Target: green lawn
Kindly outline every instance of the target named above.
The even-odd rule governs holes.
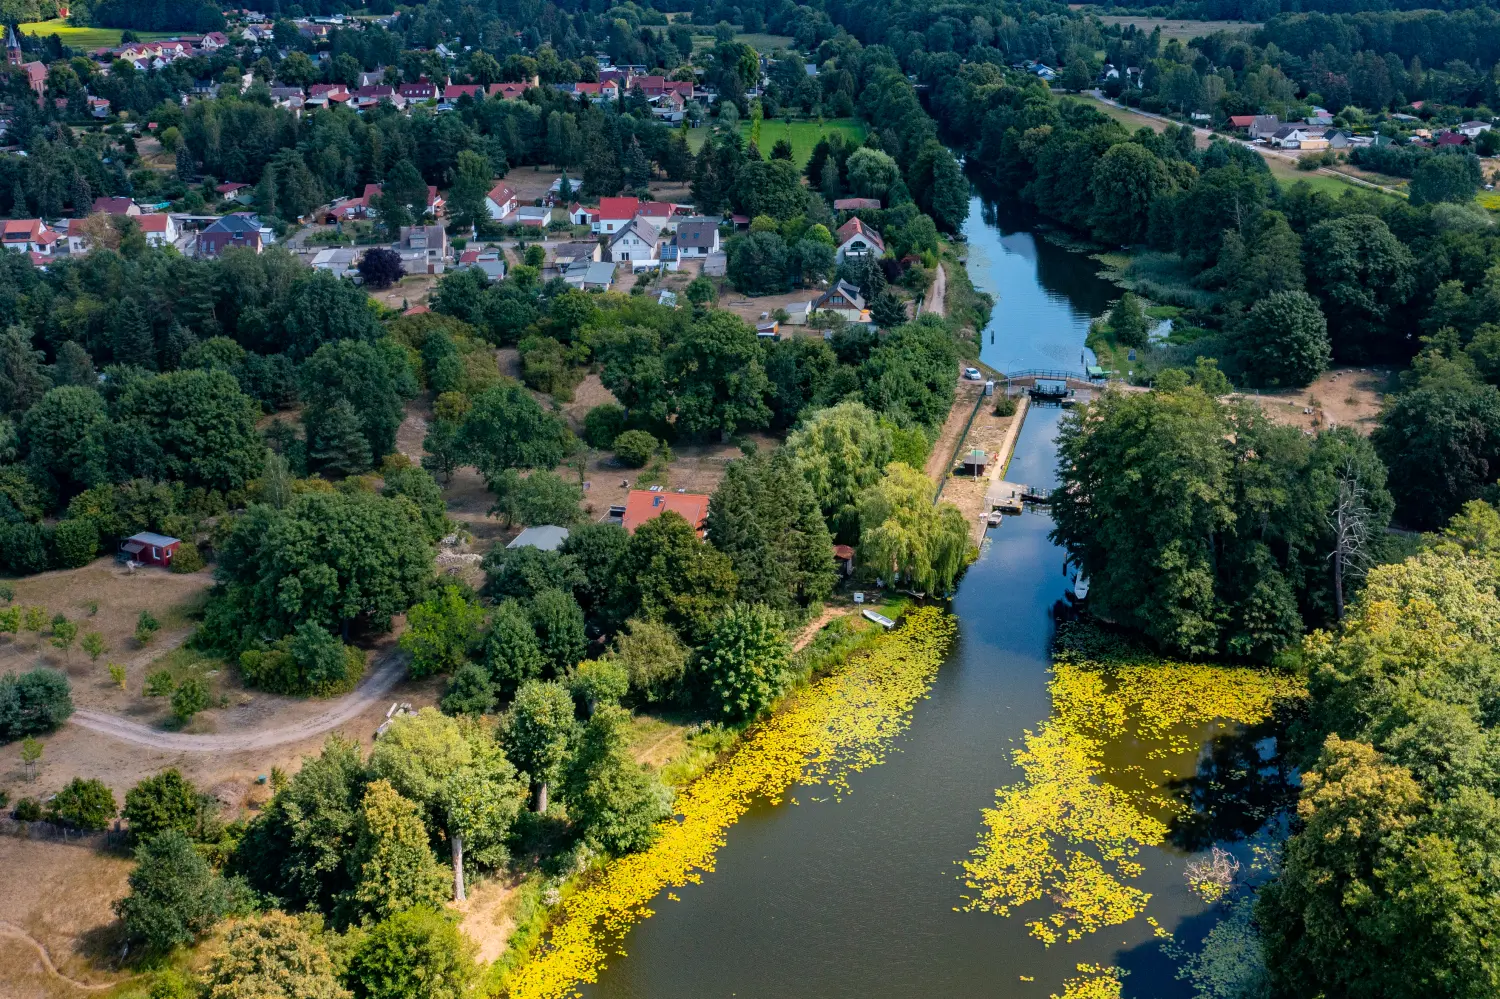
[[[100,48],[113,47],[120,45],[122,29],[83,27],[75,27],[60,18],[48,21],[19,24],[19,29],[24,34],[40,37],[58,34],[63,44],[73,48],[89,51]],[[158,32],[136,31],[136,36],[142,40],[162,39],[192,32]]]
[[[806,165],[819,138],[831,133],[839,133],[848,141],[863,143],[867,133],[867,126],[862,120],[852,118],[826,120],[822,125],[815,121],[793,121],[790,125],[781,119],[763,121],[759,146],[762,155],[768,158],[774,145],[779,139],[788,138],[793,147],[793,161],[799,168]],[[690,148],[695,154],[702,146],[710,131],[710,126],[690,130],[688,139]],[[741,121],[740,133],[747,141],[750,134],[750,121]]]
[[[768,54],[778,49],[791,49],[794,45],[794,39],[790,36],[761,33],[751,33],[739,32],[734,37],[735,41],[748,45],[761,54]],[[706,33],[693,35],[693,45],[694,53],[713,47],[716,43],[713,33]]]

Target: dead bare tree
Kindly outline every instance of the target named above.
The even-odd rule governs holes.
[[[1362,575],[1369,567],[1370,513],[1365,491],[1350,460],[1339,474],[1337,497],[1333,508],[1327,516],[1334,535],[1334,545],[1329,557],[1333,564],[1335,598],[1337,617],[1341,622],[1345,615],[1344,584],[1346,577]]]

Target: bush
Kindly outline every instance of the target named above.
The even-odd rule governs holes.
[[[151,673],[147,678],[144,687],[144,694],[149,697],[168,696],[173,692],[175,682],[170,671],[165,669],[161,669]]]
[[[53,731],[71,715],[73,708],[68,680],[62,673],[49,668],[38,667],[24,674],[9,674],[0,678],[0,741],[7,742],[31,735]]]
[[[80,518],[63,520],[57,526],[54,533],[54,544],[59,564],[65,568],[79,568],[91,562],[97,553],[99,544],[99,534],[93,520]]]
[[[584,419],[583,437],[591,447],[602,449],[609,448],[615,439],[624,431],[627,414],[623,407],[615,403],[604,403],[589,410]]]
[[[117,812],[117,806],[111,790],[101,781],[94,779],[75,778],[57,794],[49,805],[48,820],[80,829],[94,831],[106,829]]]
[[[615,660],[586,660],[576,667],[569,679],[569,686],[574,698],[582,703],[589,714],[593,713],[600,704],[615,704],[627,694],[630,688],[630,673],[625,665]]]
[[[24,797],[17,801],[12,813],[13,818],[18,821],[29,822],[41,820],[43,815],[42,806],[36,798]]]
[[[358,271],[366,287],[373,290],[383,290],[400,280],[404,273],[401,259],[398,253],[390,249],[382,247],[375,247],[366,251],[358,266]]]
[[[149,643],[160,628],[160,622],[147,610],[142,610],[138,618],[135,634],[136,641],[143,646]]]
[[[145,778],[126,793],[123,813],[134,839],[144,841],[169,830],[176,830],[191,836],[199,826],[200,796],[193,784],[184,778],[176,768],[170,768],[150,777]]]
[[[626,466],[638,468],[645,466],[657,449],[658,445],[657,439],[649,433],[641,430],[630,430],[622,433],[613,440],[612,448],[617,459]]]
[[[195,714],[209,707],[210,701],[208,686],[203,679],[195,676],[184,679],[173,693],[171,699],[171,705],[174,716],[184,723],[191,719]]]
[[[179,546],[170,564],[170,571],[179,574],[188,574],[200,571],[204,568],[206,564],[198,547],[192,542],[183,541]]]
[[[246,685],[272,692],[300,696],[326,697],[349,691],[357,682],[364,672],[365,658],[363,651],[345,645],[324,628],[311,622],[304,622],[296,631],[268,648],[246,650],[239,657],[241,676]]]

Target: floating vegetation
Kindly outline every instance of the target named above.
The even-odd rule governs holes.
[[[1141,847],[1161,845],[1169,834],[1166,820],[1187,810],[1138,767],[1111,767],[1105,763],[1105,748],[1126,739],[1148,746],[1147,759],[1161,759],[1195,750],[1200,728],[1211,721],[1251,725],[1267,718],[1279,701],[1306,695],[1300,681],[1283,672],[1158,661],[1104,665],[1094,660],[1057,663],[1050,686],[1054,714],[1037,732],[1028,731],[1014,759],[1026,776],[998,793],[995,807],[984,811],[979,845],[963,864],[965,885],[973,891],[963,908],[1009,916],[1016,907],[1046,898],[1051,910],[1027,922],[1028,931],[1049,946],[1060,941],[1073,942],[1101,928],[1125,923],[1145,911],[1151,895],[1129,884],[1145,870],[1137,859]],[[1078,996],[1109,995],[1103,992],[1077,992]]]
[[[870,650],[857,654],[840,670],[796,692],[727,759],[678,793],[675,820],[662,823],[659,836],[649,849],[615,860],[564,900],[546,945],[510,975],[505,988],[511,999],[553,999],[576,994],[578,983],[595,982],[609,955],[625,953],[620,945],[631,925],[654,914],[648,904],[665,888],[700,882],[702,873],[713,871],[715,854],[729,828],[759,798],[779,803],[795,783],[827,785],[837,799],[847,792],[849,774],[880,763],[895,737],[909,724],[911,710],[927,693],[957,629],[953,618],[933,607],[909,612],[901,628],[881,638]]]
[[[1078,977],[1065,979],[1063,996],[1052,995],[1050,999],[1120,999],[1122,992],[1122,970],[1116,967],[1078,964],[1076,969],[1083,974]]]

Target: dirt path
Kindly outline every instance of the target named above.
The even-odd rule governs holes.
[[[70,719],[73,724],[123,741],[158,749],[210,753],[222,753],[263,749],[308,739],[346,723],[364,712],[386,695],[404,677],[406,665],[403,658],[391,655],[351,693],[329,704],[323,711],[296,724],[255,732],[193,735],[163,731],[113,715],[87,710],[76,711]]]
[[[925,473],[935,484],[942,481],[950,470],[948,463],[953,457],[962,434],[978,399],[983,391],[983,383],[964,379],[960,376],[957,381],[955,399],[938,439],[933,445],[924,469]]]
[[[919,308],[917,313],[926,312],[933,312],[940,316],[945,316],[946,273],[943,266],[938,264],[931,289]]]
[[[87,991],[99,991],[112,988],[119,983],[111,982],[91,984],[78,981],[62,973],[54,964],[45,946],[33,937],[21,927],[8,921],[0,920],[0,935],[20,939],[34,947],[46,972],[63,981],[74,988]]]
[[[826,607],[818,618],[807,626],[793,644],[792,649],[794,653],[803,649],[815,638],[822,628],[835,619],[852,614],[855,609],[851,606],[838,606],[834,607]]]

